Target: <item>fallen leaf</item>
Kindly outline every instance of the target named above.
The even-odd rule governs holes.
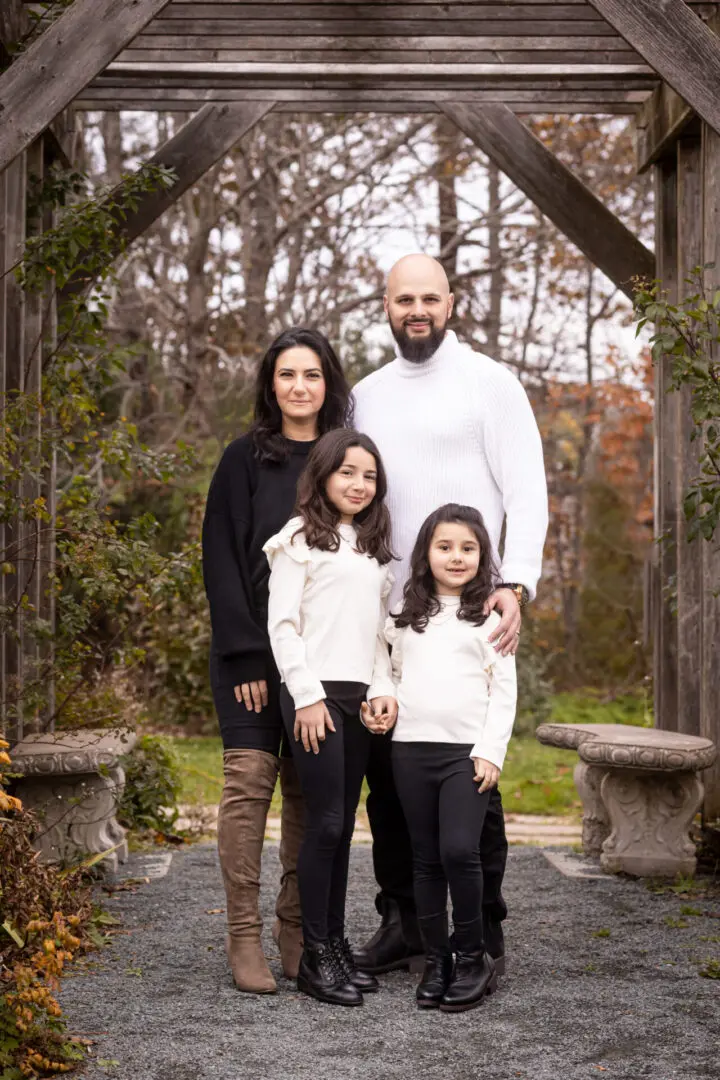
[[[206,909],[205,913],[211,915],[224,913],[225,909],[221,908],[216,908],[214,909]]]

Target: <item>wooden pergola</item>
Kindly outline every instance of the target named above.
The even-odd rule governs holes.
[[[408,2],[307,0],[76,0],[0,75],[0,267],[12,266],[25,239],[26,177],[66,151],[65,109],[188,110],[191,118],[151,159],[174,169],[178,178],[171,191],[147,195],[125,225],[126,237],[135,238],[269,112],[439,113],[449,117],[619,289],[632,296],[632,276],[658,277],[671,297],[677,297],[690,268],[718,260],[720,240],[720,40],[720,4],[662,0],[412,0]],[[669,364],[656,368],[656,534],[665,538],[655,549],[650,594],[654,652],[656,725],[720,740],[720,556],[707,541],[685,542],[681,492],[697,465],[686,398],[666,394]],[[626,115],[636,117],[638,170],[653,168],[656,176],[656,251],[653,255],[531,132],[520,116],[540,113]],[[37,341],[38,301],[23,296],[11,276],[0,282],[0,390],[39,386],[42,345]],[[27,17],[21,0],[1,0],[0,43],[8,45],[23,37]],[[6,641],[0,660],[1,681],[22,677],[23,644]],[[707,817],[720,817],[720,765],[705,773]],[[42,611],[41,574],[53,555],[50,547],[38,553],[36,600]],[[666,595],[671,582],[677,584],[677,612]],[[19,589],[22,582],[5,578],[4,589]]]

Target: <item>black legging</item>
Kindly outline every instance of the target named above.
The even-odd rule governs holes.
[[[415,899],[421,932],[428,947],[442,947],[447,944],[446,917],[448,885],[452,901],[455,936],[459,947],[468,952],[484,948],[482,921],[483,873],[479,848],[490,792],[479,793],[479,784],[473,779],[474,768],[469,745],[424,742],[410,743],[394,741],[392,745],[392,763],[398,793],[408,826],[412,844]]]
[[[412,855],[409,833],[394,781],[391,759],[392,737],[388,735],[372,737],[367,773],[369,790],[367,810],[373,838],[372,852],[375,877],[380,890],[375,906],[381,911],[383,896],[397,901],[404,910],[414,911]],[[480,854],[483,870],[483,914],[486,927],[497,927],[506,918],[507,909],[501,893],[508,851],[501,795],[497,787],[491,790],[480,846]]]
[[[210,679],[224,750],[257,750],[277,756],[290,757],[290,750],[284,732],[279,700],[280,677],[271,654],[267,655],[267,672],[268,704],[258,713],[236,700],[232,678],[222,671],[222,662],[212,650],[210,660]]]
[[[332,937],[344,937],[345,906],[351,841],[372,735],[362,724],[359,717],[360,706],[368,687],[360,683],[327,681],[323,684],[326,695],[325,704],[335,725],[336,733],[328,732],[318,754],[305,751],[302,742],[294,740],[295,706],[285,686],[280,689],[280,706],[305,802],[305,833],[298,857],[297,872],[305,943],[312,944],[325,943]]]

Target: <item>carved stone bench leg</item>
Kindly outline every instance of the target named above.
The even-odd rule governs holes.
[[[600,855],[603,843],[609,835],[611,830],[610,821],[600,793],[601,780],[607,771],[606,767],[592,766],[579,760],[574,769],[574,781],[583,805],[582,836],[583,851],[585,855],[596,857]]]
[[[106,851],[120,845],[103,860],[102,867],[108,871],[116,871],[119,862],[126,861],[128,852],[124,829],[116,820],[117,799],[124,786],[124,774],[120,766],[107,769],[107,773],[86,773],[59,775],[27,775],[17,782],[16,789],[24,807],[37,815],[41,826],[34,843],[44,860],[55,862],[75,862],[86,856]]]
[[[601,780],[600,791],[612,828],[611,834],[602,845],[601,866],[609,872],[624,872],[639,876],[673,876],[679,873],[693,874],[696,867],[695,847],[689,837],[689,827],[702,802],[703,785],[695,772],[668,772],[608,768]]]

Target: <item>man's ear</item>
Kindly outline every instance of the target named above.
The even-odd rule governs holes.
[[[454,294],[450,293],[448,299],[448,310],[447,314],[449,319],[452,315],[454,307],[454,298],[455,300]]]
[[[387,294],[384,294],[383,299],[383,305],[384,311],[387,316],[388,313],[389,303]]]

